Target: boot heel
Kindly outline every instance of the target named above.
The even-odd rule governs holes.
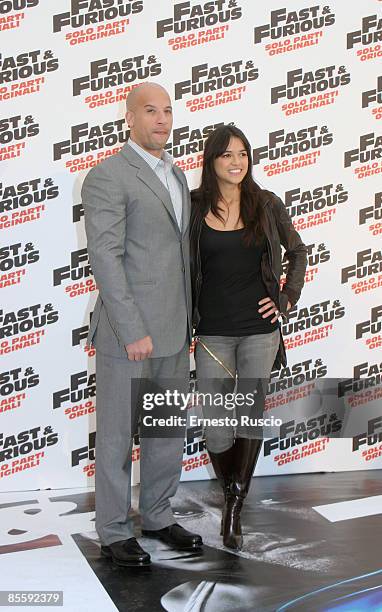
[[[243,539],[241,534],[240,515],[243,502],[243,498],[237,495],[231,495],[227,500],[227,510],[223,526],[223,544],[228,548],[235,550],[241,550],[243,543]]]

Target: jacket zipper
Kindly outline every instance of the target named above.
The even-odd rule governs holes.
[[[278,287],[277,296],[277,306],[280,313],[283,321],[284,323],[286,319],[286,315],[280,311],[280,304],[279,297],[280,289],[280,285],[274,272],[273,265],[273,255],[271,242],[269,238],[267,236],[267,245],[270,261],[270,265],[271,271],[276,283],[277,289]]]
[[[273,254],[271,241],[268,235],[267,237],[267,248],[270,261],[270,267],[272,275],[276,283],[277,289],[277,296],[278,308],[280,309],[279,297],[280,287],[280,286],[273,268]]]
[[[199,229],[198,227],[197,246],[196,250],[197,258],[197,268],[196,289],[196,298],[195,300],[197,306],[199,298],[200,293],[202,276],[201,273],[201,268],[200,247],[200,238],[202,229],[202,225],[201,223]]]

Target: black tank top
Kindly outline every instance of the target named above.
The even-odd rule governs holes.
[[[246,246],[243,241],[244,229],[223,231],[212,229],[204,220],[200,238],[200,248],[202,272],[202,283],[198,306],[199,313],[201,318],[196,333],[202,335],[242,336],[257,334],[270,333],[279,327],[279,321],[271,323],[272,316],[262,319],[262,313],[258,313],[258,301],[269,296],[261,277],[261,259],[265,249],[265,238],[261,244],[252,240],[251,246]]]

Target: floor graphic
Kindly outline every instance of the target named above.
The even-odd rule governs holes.
[[[0,579],[0,590],[60,590],[64,592],[64,605],[61,609],[75,612],[144,611],[194,612],[247,611],[265,612],[284,611],[339,611],[343,612],[382,611],[382,558],[380,553],[382,541],[382,475],[380,471],[347,473],[260,477],[254,479],[243,513],[244,549],[235,554],[223,547],[219,533],[222,498],[216,481],[182,483],[172,504],[177,520],[187,528],[202,534],[205,544],[202,554],[175,552],[157,541],[140,537],[140,516],[133,510],[137,538],[153,559],[149,568],[128,569],[115,567],[98,553],[100,545],[94,527],[94,492],[87,489],[2,493],[0,497],[0,557],[3,569]],[[134,487],[133,508],[137,505],[138,487]]]

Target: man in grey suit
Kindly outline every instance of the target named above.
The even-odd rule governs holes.
[[[130,129],[130,139],[119,153],[110,157],[91,170],[85,179],[82,190],[89,258],[99,291],[89,331],[88,343],[96,345],[97,405],[96,469],[96,528],[101,541],[101,553],[120,565],[147,565],[151,559],[133,536],[132,525],[128,515],[131,505],[131,462],[133,426],[136,416],[136,398],[132,380],[148,378],[154,381],[165,378],[178,379],[184,389],[189,375],[189,346],[192,335],[188,229],[190,209],[190,197],[184,173],[174,165],[164,149],[172,128],[172,109],[168,93],[158,84],[146,83],[132,90],[127,99],[126,119]],[[143,536],[158,538],[175,549],[187,550],[200,548],[202,541],[199,535],[190,533],[174,521],[169,499],[176,493],[181,470],[183,441],[181,437],[165,437],[165,431],[162,437],[142,437],[140,464],[140,508]]]

